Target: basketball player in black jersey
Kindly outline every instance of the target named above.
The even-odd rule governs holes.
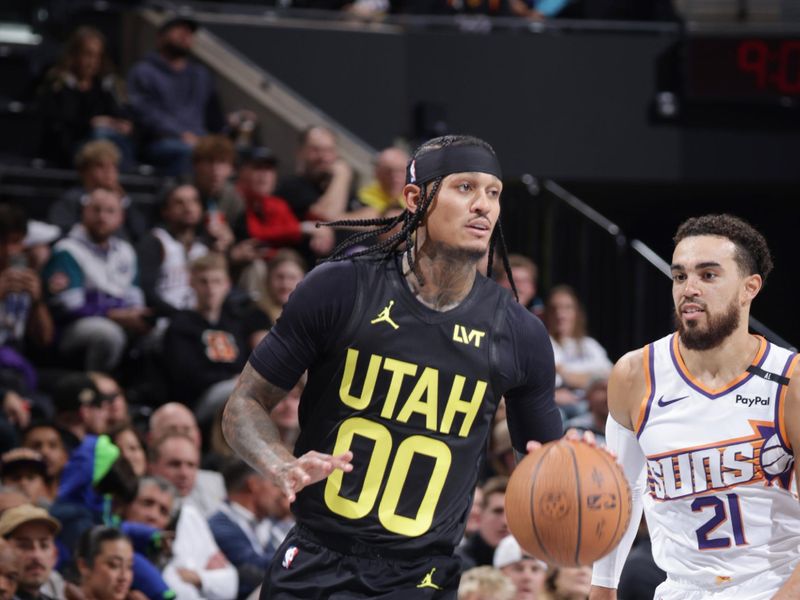
[[[370,249],[344,259],[347,246],[338,248],[330,261],[314,269],[292,295],[278,323],[253,353],[224,411],[223,430],[229,444],[253,467],[276,482],[288,496],[297,522],[270,566],[262,588],[261,599],[316,598],[455,599],[461,572],[452,551],[462,536],[494,412],[501,395],[506,399],[507,417],[515,450],[524,455],[528,441],[546,442],[562,436],[562,425],[553,401],[554,369],[551,345],[542,324],[501,287],[477,271],[488,252],[491,266],[495,240],[506,255],[498,221],[502,186],[500,168],[493,149],[479,138],[447,136],[429,141],[416,150],[407,170],[406,210],[398,217],[368,221],[375,228],[352,237],[351,244],[402,225],[401,230]],[[301,431],[293,455],[284,448],[269,413],[307,369],[310,374],[299,407]]]

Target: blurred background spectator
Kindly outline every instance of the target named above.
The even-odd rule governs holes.
[[[124,600],[128,597],[133,578],[133,546],[129,538],[116,528],[99,526],[86,531],[79,541],[77,555],[77,567],[80,574],[80,586],[85,598],[96,600]]]
[[[172,398],[192,407],[201,425],[207,426],[228,397],[251,351],[271,326],[271,320],[248,299],[232,295],[226,260],[218,254],[208,254],[190,263],[190,281],[197,300],[195,308],[180,311],[173,316],[164,338],[164,357],[167,367]]]
[[[129,341],[148,332],[152,328],[151,311],[145,306],[143,292],[135,283],[137,275],[136,255],[131,245],[115,235],[124,220],[124,209],[118,192],[98,188],[89,194],[83,207],[81,224],[74,225],[67,237],[56,244],[54,253],[43,272],[50,303],[60,329],[60,355],[74,363],[76,354],[85,369],[112,372],[118,365]]]
[[[121,155],[120,166],[124,171],[130,171],[135,167],[134,150],[131,136],[133,127],[126,106],[127,102],[124,81],[117,76],[106,52],[106,38],[100,31],[90,26],[82,26],[75,30],[65,44],[62,55],[57,64],[46,74],[39,98],[44,123],[43,156],[50,158],[57,166],[68,168],[72,166],[73,159],[83,143],[95,139],[108,139],[116,145]]]
[[[458,600],[513,600],[515,592],[514,584],[498,570],[490,566],[477,566],[464,571],[461,578],[458,590]]]
[[[577,567],[555,567],[551,566],[547,576],[545,588],[552,600],[588,600],[591,584],[592,566]]]
[[[0,537],[0,600],[11,600],[15,597],[21,573],[21,560],[16,550],[5,540]]]
[[[130,102],[144,141],[143,158],[155,166],[160,174],[181,175],[189,173],[192,150],[200,138],[209,132],[218,131],[225,125],[211,75],[207,69],[190,58],[197,23],[191,18],[175,17],[166,20],[159,28],[156,49],[132,67],[128,76]]]
[[[516,593],[513,600],[538,600],[544,597],[544,586],[547,573],[547,564],[531,556],[522,549],[517,541],[512,535],[507,535],[498,545],[493,556],[493,566],[511,580],[515,587]]]
[[[549,333],[553,347],[557,376],[556,400],[566,417],[570,418],[586,410],[586,405],[583,401],[586,388],[592,379],[609,376],[612,365],[604,348],[593,338],[588,335],[586,314],[575,292],[570,286],[559,285],[550,290],[545,303],[544,321]]]
[[[63,234],[68,234],[74,225],[81,221],[83,208],[86,204],[91,193],[98,189],[102,189],[116,193],[120,196],[125,213],[125,217],[116,234],[129,241],[136,241],[147,229],[147,220],[140,207],[133,203],[119,181],[119,171],[121,155],[116,146],[107,140],[97,140],[89,142],[79,149],[75,157],[74,162],[82,185],[70,188],[55,202],[50,205],[48,212],[48,222],[61,228]]]

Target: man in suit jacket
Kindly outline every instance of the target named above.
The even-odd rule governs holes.
[[[238,459],[233,459],[222,468],[228,495],[227,500],[209,520],[210,527],[218,546],[239,572],[238,599],[244,599],[261,583],[265,570],[283,539],[291,523],[288,501],[279,488]]]

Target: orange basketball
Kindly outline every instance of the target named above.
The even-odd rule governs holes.
[[[530,453],[517,465],[510,478],[505,497],[505,508],[509,530],[528,553],[550,564],[561,566],[590,565],[613,550],[627,529],[631,516],[631,492],[625,476],[613,458],[605,452],[582,442],[562,440],[549,443]]]

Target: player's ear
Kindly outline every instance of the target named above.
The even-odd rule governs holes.
[[[757,274],[753,274],[746,277],[744,281],[743,296],[743,300],[746,302],[751,302],[757,295],[760,291],[763,285],[763,281],[761,276]]]
[[[414,213],[420,205],[422,198],[420,187],[414,184],[406,184],[403,189],[403,195],[406,207],[410,213]]]

